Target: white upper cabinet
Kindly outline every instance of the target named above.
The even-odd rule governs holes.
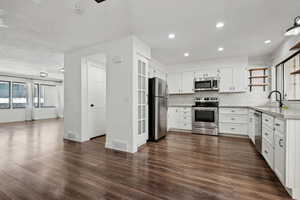
[[[193,86],[194,80],[194,72],[184,72],[182,73],[172,73],[168,74],[168,84],[169,94],[189,94],[194,93],[194,84]]]
[[[246,87],[246,72],[245,68],[221,68],[220,71],[220,93],[229,93],[242,92],[246,92],[247,88]]]
[[[181,90],[181,73],[171,73],[169,74],[168,75],[168,80],[167,78],[168,86],[169,94],[180,94]]]
[[[189,94],[194,93],[194,72],[183,72],[182,75],[182,84],[181,93],[185,94]]]
[[[233,79],[233,72],[232,68],[222,68],[224,69],[220,69],[220,87],[219,85],[220,90],[219,91],[224,93],[227,92],[232,92],[233,86],[232,77]]]
[[[218,76],[218,72],[217,69],[206,69],[201,71],[197,71],[195,72],[195,76],[196,78],[209,77],[214,77]]]
[[[242,67],[240,68],[234,68],[233,71],[233,84],[235,92],[245,92],[247,91],[247,87],[246,82],[247,82],[246,69]]]

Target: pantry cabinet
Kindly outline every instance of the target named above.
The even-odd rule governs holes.
[[[194,72],[185,72],[181,73],[170,73],[168,76],[168,82],[169,94],[190,94],[194,93]]]
[[[222,93],[233,93],[246,92],[247,89],[246,84],[246,69],[242,67],[240,68],[221,68],[220,71],[220,88],[219,92]]]

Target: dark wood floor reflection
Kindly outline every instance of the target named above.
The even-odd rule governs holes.
[[[0,199],[29,199],[37,200],[60,199],[74,200],[79,199],[85,200],[92,199],[132,199],[143,200],[147,199],[212,200],[277,200],[290,199],[274,175],[254,149],[248,140],[235,138],[213,137],[179,133],[171,133],[164,139],[157,143],[150,143],[145,146],[137,153],[133,155],[104,149],[105,138],[103,137],[81,144],[63,141],[63,121],[57,120],[46,120],[41,122],[8,124],[0,126]]]

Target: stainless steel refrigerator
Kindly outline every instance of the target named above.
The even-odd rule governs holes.
[[[157,141],[163,137],[167,134],[167,118],[168,100],[167,85],[166,81],[163,80],[158,78],[153,78],[149,79],[149,95],[148,99],[149,111],[149,140],[152,141]]]

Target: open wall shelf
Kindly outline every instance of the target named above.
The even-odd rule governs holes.
[[[267,70],[269,70],[269,68],[265,67],[261,68],[255,68],[249,69],[249,74],[250,74],[249,78],[249,82],[250,92],[252,92],[254,86],[255,87],[263,87],[263,90],[266,91],[266,87],[268,86],[268,83],[266,82],[269,77],[267,74]],[[262,83],[255,83],[253,80],[255,79],[261,79],[263,80]],[[262,73],[262,75],[254,75],[253,73],[258,71],[261,71]]]
[[[300,74],[300,69],[293,72],[289,74],[293,75]]]
[[[249,79],[255,79],[264,78],[268,78],[270,76],[265,75],[263,76],[249,76]]]

